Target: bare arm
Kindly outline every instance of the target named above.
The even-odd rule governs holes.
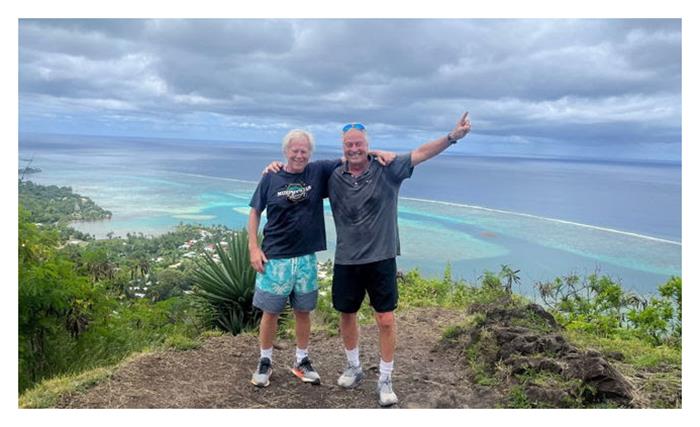
[[[259,246],[257,236],[260,220],[261,213],[252,207],[250,210],[248,224],[248,242],[250,257],[250,261],[252,268],[261,274],[264,270],[264,265],[267,261],[267,258]]]
[[[465,112],[457,123],[454,129],[447,135],[422,145],[411,152],[411,158],[412,166],[415,166],[439,154],[451,145],[452,145],[450,141],[456,141],[462,138],[468,133],[470,132],[471,124],[468,118],[468,112]]]

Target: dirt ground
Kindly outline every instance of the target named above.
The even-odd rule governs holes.
[[[120,368],[111,378],[82,393],[62,397],[57,407],[72,408],[377,408],[376,385],[379,361],[377,327],[372,325],[361,327],[360,357],[367,376],[360,386],[351,390],[342,389],[335,384],[346,363],[340,337],[314,331],[311,338],[310,357],[322,380],[320,385],[304,384],[289,371],[294,359],[294,340],[283,340],[274,352],[271,385],[266,388],[256,388],[250,382],[259,354],[257,338],[251,335],[211,337],[198,349],[183,351],[167,351],[144,355]],[[460,321],[462,313],[441,308],[425,308],[397,314],[398,334],[393,382],[400,403],[392,408],[493,408],[500,398],[495,390],[476,386],[468,381],[465,363],[457,350],[438,345],[443,329]]]

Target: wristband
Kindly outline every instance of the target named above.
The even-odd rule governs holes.
[[[451,133],[448,133],[447,136],[447,142],[450,144],[455,144],[458,140],[459,139],[454,139],[451,137]]]

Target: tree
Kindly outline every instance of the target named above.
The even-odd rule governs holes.
[[[520,283],[520,278],[517,274],[521,271],[519,270],[512,270],[511,266],[505,265],[501,265],[501,271],[498,275],[506,281],[505,285],[505,289],[508,294],[512,294],[512,287],[513,283],[518,284]]]
[[[180,295],[190,286],[190,279],[184,273],[174,269],[167,269],[157,272],[154,278],[154,284],[150,286],[146,294],[154,302],[164,300],[173,296]]]
[[[660,297],[653,297],[648,301],[641,305],[641,308],[632,309],[628,316],[631,323],[643,336],[650,337],[653,343],[658,345],[667,340],[672,344],[680,344],[680,340],[682,332],[682,314],[681,310],[682,298],[682,282],[680,277],[673,276],[664,284],[658,287]]]
[[[680,338],[682,334],[682,281],[680,277],[672,276],[665,284],[659,287],[659,292],[661,296],[672,304],[674,310],[674,314],[672,322],[673,324],[673,335]]]
[[[86,249],[82,254],[81,259],[93,281],[98,281],[104,279],[110,280],[114,278],[116,267],[115,263],[111,259],[106,249],[99,247],[100,248]]]
[[[19,340],[19,386],[21,390],[41,379],[66,369],[68,364],[66,355],[73,344],[71,340],[83,332],[89,323],[95,295],[88,278],[78,273],[74,263],[57,252],[56,247],[58,236],[56,230],[43,230],[29,222],[29,214],[20,205],[19,212],[18,318]]]

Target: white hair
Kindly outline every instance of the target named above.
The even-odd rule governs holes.
[[[313,152],[315,147],[315,139],[311,133],[305,130],[299,129],[293,129],[286,134],[283,139],[282,144],[282,150],[285,155],[290,142],[295,139],[305,138],[309,143],[310,152]]]

